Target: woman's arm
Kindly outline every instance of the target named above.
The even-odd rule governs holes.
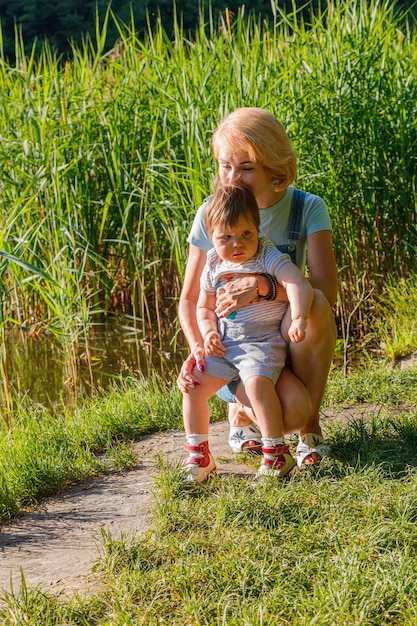
[[[219,317],[223,317],[249,304],[258,297],[276,300],[287,300],[285,289],[275,281],[275,291],[272,283],[273,277],[262,273],[257,274],[249,273],[240,273],[238,274],[223,275],[224,278],[228,278],[229,282],[225,283],[222,289],[218,291],[215,312]]]
[[[316,232],[307,237],[307,259],[310,276],[309,281],[313,287],[321,290],[332,307],[335,303],[337,296],[337,273],[332,241],[332,234],[330,230]],[[217,305],[215,311],[219,317],[223,317],[238,309],[250,303],[257,295],[256,282],[253,274],[240,274],[236,276],[230,274],[230,280],[219,293],[217,297]],[[270,284],[265,275],[259,274],[257,282],[259,295],[266,296],[269,292]],[[282,301],[287,301],[286,290],[280,285],[276,299]]]
[[[201,371],[205,370],[203,341],[198,327],[196,312],[200,289],[200,279],[206,260],[207,252],[190,244],[189,254],[179,304],[178,312],[180,324],[190,348],[191,353],[184,362],[179,375],[177,379],[177,383],[182,393],[187,393],[188,389],[199,383],[198,379],[193,375],[193,368],[196,367]]]
[[[189,345],[191,351],[197,348],[202,348],[203,344],[200,332],[198,327],[196,311],[200,290],[200,279],[206,260],[207,252],[190,244],[188,259],[179,304],[178,312],[180,324]]]
[[[337,296],[337,273],[333,247],[332,242],[332,235],[331,231],[320,231],[307,236],[307,260],[309,272],[309,280],[313,288],[321,290],[329,302],[332,307],[335,304]]]

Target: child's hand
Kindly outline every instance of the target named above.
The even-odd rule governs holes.
[[[225,355],[225,349],[221,341],[219,333],[216,331],[209,331],[206,336],[204,340],[204,347],[205,353],[211,356],[218,356],[220,357]]]
[[[290,340],[295,343],[302,342],[305,338],[305,331],[307,327],[308,322],[306,318],[300,317],[299,318],[292,320],[288,333]]]

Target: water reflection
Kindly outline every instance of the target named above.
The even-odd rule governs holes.
[[[3,407],[7,396],[14,398],[26,395],[34,404],[39,404],[50,410],[55,410],[64,404],[69,404],[75,398],[91,396],[98,389],[105,389],[108,385],[140,373],[147,377],[154,371],[162,375],[166,380],[175,379],[180,364],[187,353],[185,346],[173,345],[172,338],[167,338],[162,341],[137,338],[131,329],[114,324],[110,327],[97,326],[89,334],[88,341],[80,339],[76,345],[68,343],[64,345],[53,337],[44,334],[34,338],[23,332],[13,333],[5,338],[1,368],[1,387]]]

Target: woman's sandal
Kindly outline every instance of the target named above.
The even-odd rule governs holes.
[[[318,465],[323,457],[327,457],[330,456],[330,449],[322,436],[314,433],[306,433],[305,435],[301,436],[298,444],[296,450],[297,464],[299,468],[309,465]],[[320,460],[306,464],[304,460],[313,453],[315,453],[321,457]]]
[[[255,455],[262,454],[262,441],[261,430],[253,423],[246,426],[230,426],[229,439],[229,444],[234,452],[244,452]]]

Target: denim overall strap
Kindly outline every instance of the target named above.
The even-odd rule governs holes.
[[[300,227],[305,196],[307,196],[305,192],[294,188],[293,192],[290,215],[285,235],[289,242],[294,243],[299,237],[300,231]]]
[[[300,233],[300,227],[306,192],[294,188],[292,199],[290,213],[285,236],[288,240],[288,244],[284,246],[278,246],[279,250],[289,255],[294,263],[296,262],[296,241],[298,240]]]

